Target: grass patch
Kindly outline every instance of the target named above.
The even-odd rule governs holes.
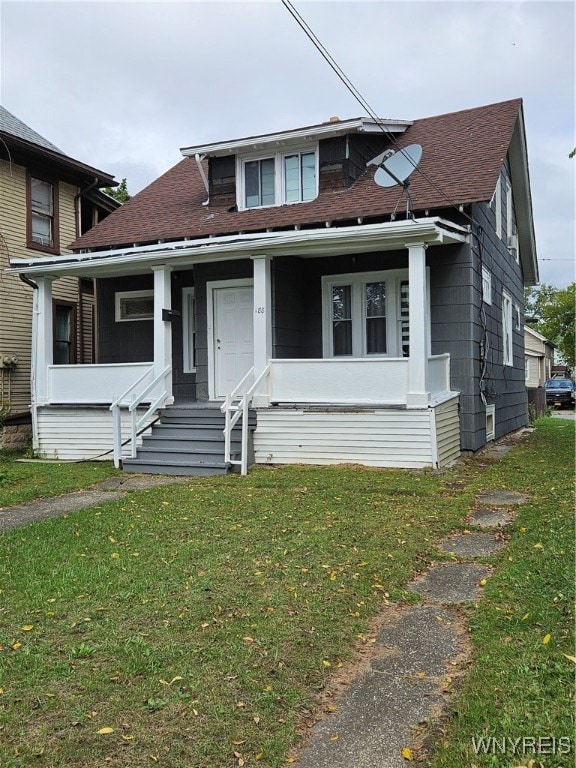
[[[297,741],[295,726],[332,670],[349,657],[355,643],[364,641],[369,620],[390,601],[416,601],[405,585],[437,556],[435,542],[452,530],[460,528],[478,490],[490,483],[521,491],[529,484],[532,502],[542,492],[541,505],[550,510],[544,498],[548,475],[530,471],[542,459],[545,473],[556,467],[557,436],[563,425],[543,427],[504,462],[487,466],[472,458],[445,472],[372,470],[349,466],[314,468],[255,468],[248,477],[200,478],[185,484],[131,492],[124,499],[7,532],[0,537],[0,558],[5,568],[0,583],[0,736],[3,768],[37,765],[55,768],[137,767],[157,764],[172,768],[220,768],[242,764],[278,768]],[[559,627],[565,626],[564,598],[538,620],[538,648],[571,669],[559,650],[570,648]],[[533,532],[544,548],[530,550],[540,565],[552,555],[545,540]],[[532,540],[518,528],[513,538],[521,554]],[[496,619],[509,636],[512,624],[497,612]],[[545,712],[550,689],[544,686],[539,707]],[[549,644],[541,644],[543,630],[553,634]],[[504,608],[504,599],[495,591],[493,599]],[[467,762],[450,761],[452,767],[471,765]],[[522,469],[517,454],[531,466]],[[533,569],[535,583],[543,572]]]
[[[574,424],[567,421],[544,419],[538,423],[536,432],[488,473],[492,483],[527,494],[530,502],[519,507],[508,545],[494,560],[497,570],[486,586],[484,598],[470,615],[471,635],[475,650],[475,664],[465,681],[444,725],[444,732],[435,745],[435,758],[426,764],[438,768],[464,768],[468,766],[510,768],[535,760],[534,768],[559,768],[574,765],[574,663],[565,656],[574,656],[574,474],[570,470],[574,460]],[[531,739],[542,739],[540,755],[532,749]],[[482,737],[488,747],[486,753],[479,742]],[[517,740],[516,755],[511,744]]]
[[[19,454],[0,450],[0,508],[7,507],[23,503],[42,497],[54,496],[93,485],[116,473],[111,462],[61,462],[47,463],[39,461],[18,462]]]

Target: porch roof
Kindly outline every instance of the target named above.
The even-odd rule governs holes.
[[[196,263],[249,258],[256,255],[283,256],[288,255],[307,258],[356,253],[398,250],[419,242],[431,246],[467,242],[469,229],[437,217],[381,223],[300,231],[296,230],[204,238],[137,247],[25,260],[19,262],[13,261],[8,273],[32,276],[56,276],[70,275],[96,277],[135,274],[161,264],[177,267],[191,266]]]

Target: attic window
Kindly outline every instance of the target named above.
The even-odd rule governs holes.
[[[237,176],[240,180],[238,187],[238,206],[240,210],[310,201],[317,197],[318,191],[318,157],[317,146],[312,147],[301,147],[291,151],[275,152],[268,156],[254,157],[245,156],[238,159],[239,166]]]
[[[145,320],[153,319],[154,313],[154,301],[153,290],[145,290],[141,291],[116,292],[115,297],[115,318],[116,322]]]

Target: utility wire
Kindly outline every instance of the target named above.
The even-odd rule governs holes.
[[[382,122],[374,110],[331,55],[289,0],[281,0],[282,3],[333,70],[345,86],[375,122],[379,129],[398,147],[399,142],[397,138]],[[397,149],[412,166],[446,201],[452,207],[467,218],[472,223],[476,223],[473,217],[462,210],[446,194],[418,165],[402,147]]]

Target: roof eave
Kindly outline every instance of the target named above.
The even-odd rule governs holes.
[[[384,223],[300,231],[296,230],[267,233],[236,235],[124,249],[120,249],[31,260],[19,263],[12,262],[8,273],[33,276],[66,275],[101,277],[137,273],[158,264],[168,264],[176,267],[211,261],[246,259],[253,255],[264,253],[271,256],[291,255],[309,258],[343,254],[395,250],[420,242],[431,246],[467,242],[468,230],[441,218],[434,217],[417,220],[406,220]]]
[[[509,160],[517,224],[519,252],[524,275],[524,283],[528,286],[538,283],[539,277],[533,216],[525,126],[522,106],[520,108],[509,149]]]
[[[378,122],[368,118],[361,117],[347,120],[342,120],[286,131],[269,134],[265,134],[209,144],[181,148],[182,155],[188,157],[197,155],[214,157],[235,154],[243,151],[257,149],[265,149],[303,141],[310,139],[326,139],[350,133],[375,133],[379,132],[396,134],[403,133],[414,121],[390,120],[383,119]]]

